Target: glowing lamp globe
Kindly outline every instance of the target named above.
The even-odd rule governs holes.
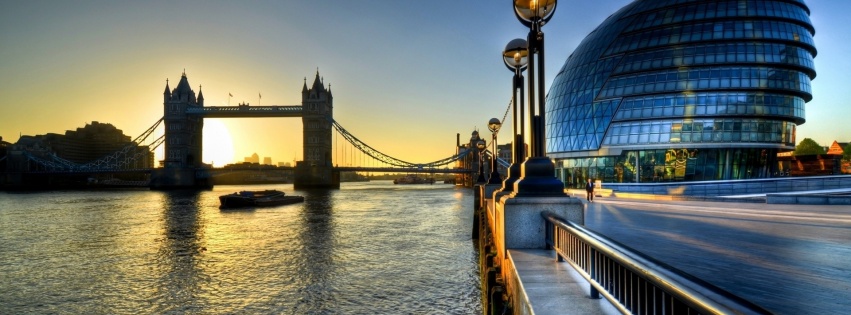
[[[519,38],[512,40],[506,45],[503,55],[504,62],[509,69],[513,71],[516,69],[524,69],[528,61],[528,51],[527,47],[528,45],[526,40]]]
[[[501,123],[499,119],[495,118],[491,118],[488,123],[488,127],[490,131],[494,133],[498,132],[501,126]]]
[[[538,22],[542,25],[548,21],[551,17],[556,8],[557,0],[514,0],[514,7],[516,15],[521,22],[525,24],[534,22]]]

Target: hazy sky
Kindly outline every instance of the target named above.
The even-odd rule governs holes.
[[[22,134],[63,133],[94,121],[111,123],[135,138],[162,116],[162,92],[168,77],[173,89],[184,70],[197,94],[201,84],[207,106],[226,106],[231,92],[230,106],[241,102],[258,103],[258,93],[262,93],[261,105],[299,105],[305,76],[311,84],[317,68],[334,95],[335,120],[371,146],[396,157],[413,162],[426,162],[453,155],[456,132],[466,141],[474,127],[487,133],[486,122],[493,117],[502,118],[510,97],[511,73],[504,67],[500,55],[506,43],[529,32],[515,18],[509,1],[392,1],[386,0],[322,1],[0,1],[0,136],[12,143]],[[807,104],[807,123],[798,127],[798,140],[809,137],[824,145],[851,140],[851,108],[847,101],[851,95],[851,35],[848,24],[851,0],[809,0],[819,53],[815,60],[818,77],[813,82],[814,100]],[[274,162],[301,159],[301,120],[294,118],[206,119],[205,132],[226,126],[232,140],[234,161],[253,153],[273,157]],[[562,1],[546,28],[547,87],[566,58],[592,29],[631,0]],[[227,146],[227,139],[204,139],[208,148]],[[510,132],[505,131],[499,143],[508,143]]]

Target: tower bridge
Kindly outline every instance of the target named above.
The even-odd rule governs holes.
[[[191,88],[184,72],[176,88],[170,90],[167,82],[164,94],[165,152],[164,168],[152,171],[151,188],[211,186],[210,177],[197,170],[205,165],[201,163],[203,118],[212,118],[301,117],[303,129],[303,157],[294,167],[294,188],[339,188],[341,171],[364,171],[450,173],[470,173],[471,169],[436,169],[465,157],[470,149],[459,150],[452,156],[428,163],[410,163],[383,153],[368,145],[343,128],[333,117],[333,95],[329,87],[325,87],[317,69],[313,84],[308,88],[306,77],[302,90],[302,105],[250,106],[246,103],[235,106],[204,106],[203,93],[199,90],[197,97]],[[383,166],[335,167],[333,161],[333,133],[335,129],[355,149],[376,161],[380,162]]]
[[[333,118],[333,97],[330,87],[325,87],[317,70],[312,85],[308,86],[306,77],[302,89],[302,104],[253,106],[242,104],[235,106],[205,106],[203,92],[199,89],[197,95],[190,85],[184,72],[176,87],[171,89],[167,80],[163,96],[163,116],[149,128],[120,150],[93,161],[83,164],[72,162],[43,147],[30,148],[22,147],[12,150],[7,162],[14,167],[7,168],[5,184],[13,186],[35,182],[26,180],[26,176],[41,178],[38,183],[51,176],[82,178],[86,176],[102,176],[106,174],[149,174],[149,186],[153,189],[192,188],[211,188],[213,175],[224,171],[203,163],[203,127],[205,118],[301,118],[303,129],[303,155],[293,168],[295,188],[339,188],[340,172],[362,171],[367,172],[440,173],[468,174],[478,171],[477,149],[473,146],[463,146],[457,143],[454,155],[427,163],[415,163],[402,160],[384,153],[372,147],[344,128]],[[333,161],[335,142],[334,131],[345,140],[343,144],[352,146],[342,156],[347,156],[357,153],[362,159],[372,163],[338,165]],[[139,167],[136,161],[151,153],[161,145],[165,148],[161,169],[150,166]],[[159,137],[152,136],[161,124],[164,130],[163,135]],[[460,160],[463,167],[446,167]]]
[[[184,72],[176,88],[170,89],[167,81],[164,93],[163,104],[165,131],[165,157],[163,162],[164,168],[153,171],[151,179],[151,187],[156,189],[163,188],[198,187],[212,186],[209,176],[198,176],[197,170],[205,166],[202,162],[202,131],[204,118],[301,117],[303,128],[303,158],[295,165],[295,188],[339,188],[339,172],[333,173],[332,146],[333,97],[330,87],[326,89],[317,70],[312,86],[308,87],[306,79],[302,88],[302,104],[291,106],[250,106],[246,104],[223,107],[205,107],[203,93],[200,89],[197,98]]]

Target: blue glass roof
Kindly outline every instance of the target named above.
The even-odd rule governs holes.
[[[652,121],[669,121],[673,119],[722,119],[726,122],[755,120],[782,123],[784,133],[805,121],[803,104],[812,98],[810,82],[815,76],[813,59],[817,52],[813,40],[815,32],[809,17],[809,10],[801,0],[746,1],[636,0],[609,17],[589,35],[567,59],[554,80],[547,96],[547,153],[558,153],[599,150],[604,145],[642,146],[649,143],[639,139],[610,141],[612,124],[643,124],[652,125]],[[684,101],[695,95],[711,98],[712,102],[690,105]],[[768,142],[782,138],[785,145],[788,137],[761,136]],[[676,100],[683,100],[684,107],[677,107]],[[636,113],[635,104],[641,104],[641,111]],[[717,137],[721,141],[732,137]]]

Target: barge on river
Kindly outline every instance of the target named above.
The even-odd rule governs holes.
[[[416,175],[406,175],[406,176],[396,179],[392,182],[395,184],[434,184],[435,181],[434,178],[426,178],[420,177]]]
[[[297,203],[305,201],[303,196],[288,196],[283,192],[276,190],[265,190],[263,191],[242,191],[220,196],[221,208],[252,207],[264,207],[282,205]]]

